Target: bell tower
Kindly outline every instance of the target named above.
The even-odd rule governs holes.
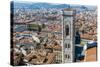
[[[75,35],[74,30],[74,19],[75,11],[72,9],[64,9],[63,12],[63,57],[64,63],[71,62],[75,61],[74,60],[75,46],[75,42],[74,39],[75,41],[74,36],[75,36],[74,33]]]

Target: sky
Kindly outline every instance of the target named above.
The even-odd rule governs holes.
[[[32,2],[49,2],[49,3],[64,3],[64,4],[70,4],[71,3],[71,4],[82,4],[82,5],[97,5],[97,3],[94,3],[94,1],[93,0],[13,0],[13,1],[32,1]],[[91,1],[91,3],[89,3]],[[97,0],[94,0],[97,1]],[[11,0],[12,1],[12,0]],[[99,3],[98,4],[99,4]]]

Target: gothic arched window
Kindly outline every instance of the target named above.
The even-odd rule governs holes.
[[[69,34],[69,26],[67,25],[65,27],[65,31],[67,37]]]

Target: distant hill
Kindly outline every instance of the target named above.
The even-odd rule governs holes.
[[[14,9],[24,9],[22,8],[27,9],[42,9],[40,8],[45,9],[49,9],[53,8],[58,9],[70,8],[74,8],[80,11],[81,10],[96,10],[98,8],[96,6],[92,6],[84,5],[78,5],[64,4],[55,4],[49,3],[35,2],[36,3],[32,2],[14,2]],[[10,2],[13,3],[13,2],[14,1]]]

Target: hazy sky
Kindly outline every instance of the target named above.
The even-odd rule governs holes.
[[[28,1],[39,2],[43,2],[56,3],[62,3],[71,4],[75,4],[88,5],[96,5],[98,4],[93,2],[95,1],[89,0],[10,0],[13,1]],[[92,1],[91,2],[91,3],[88,2]],[[98,0],[94,0],[96,1]]]

